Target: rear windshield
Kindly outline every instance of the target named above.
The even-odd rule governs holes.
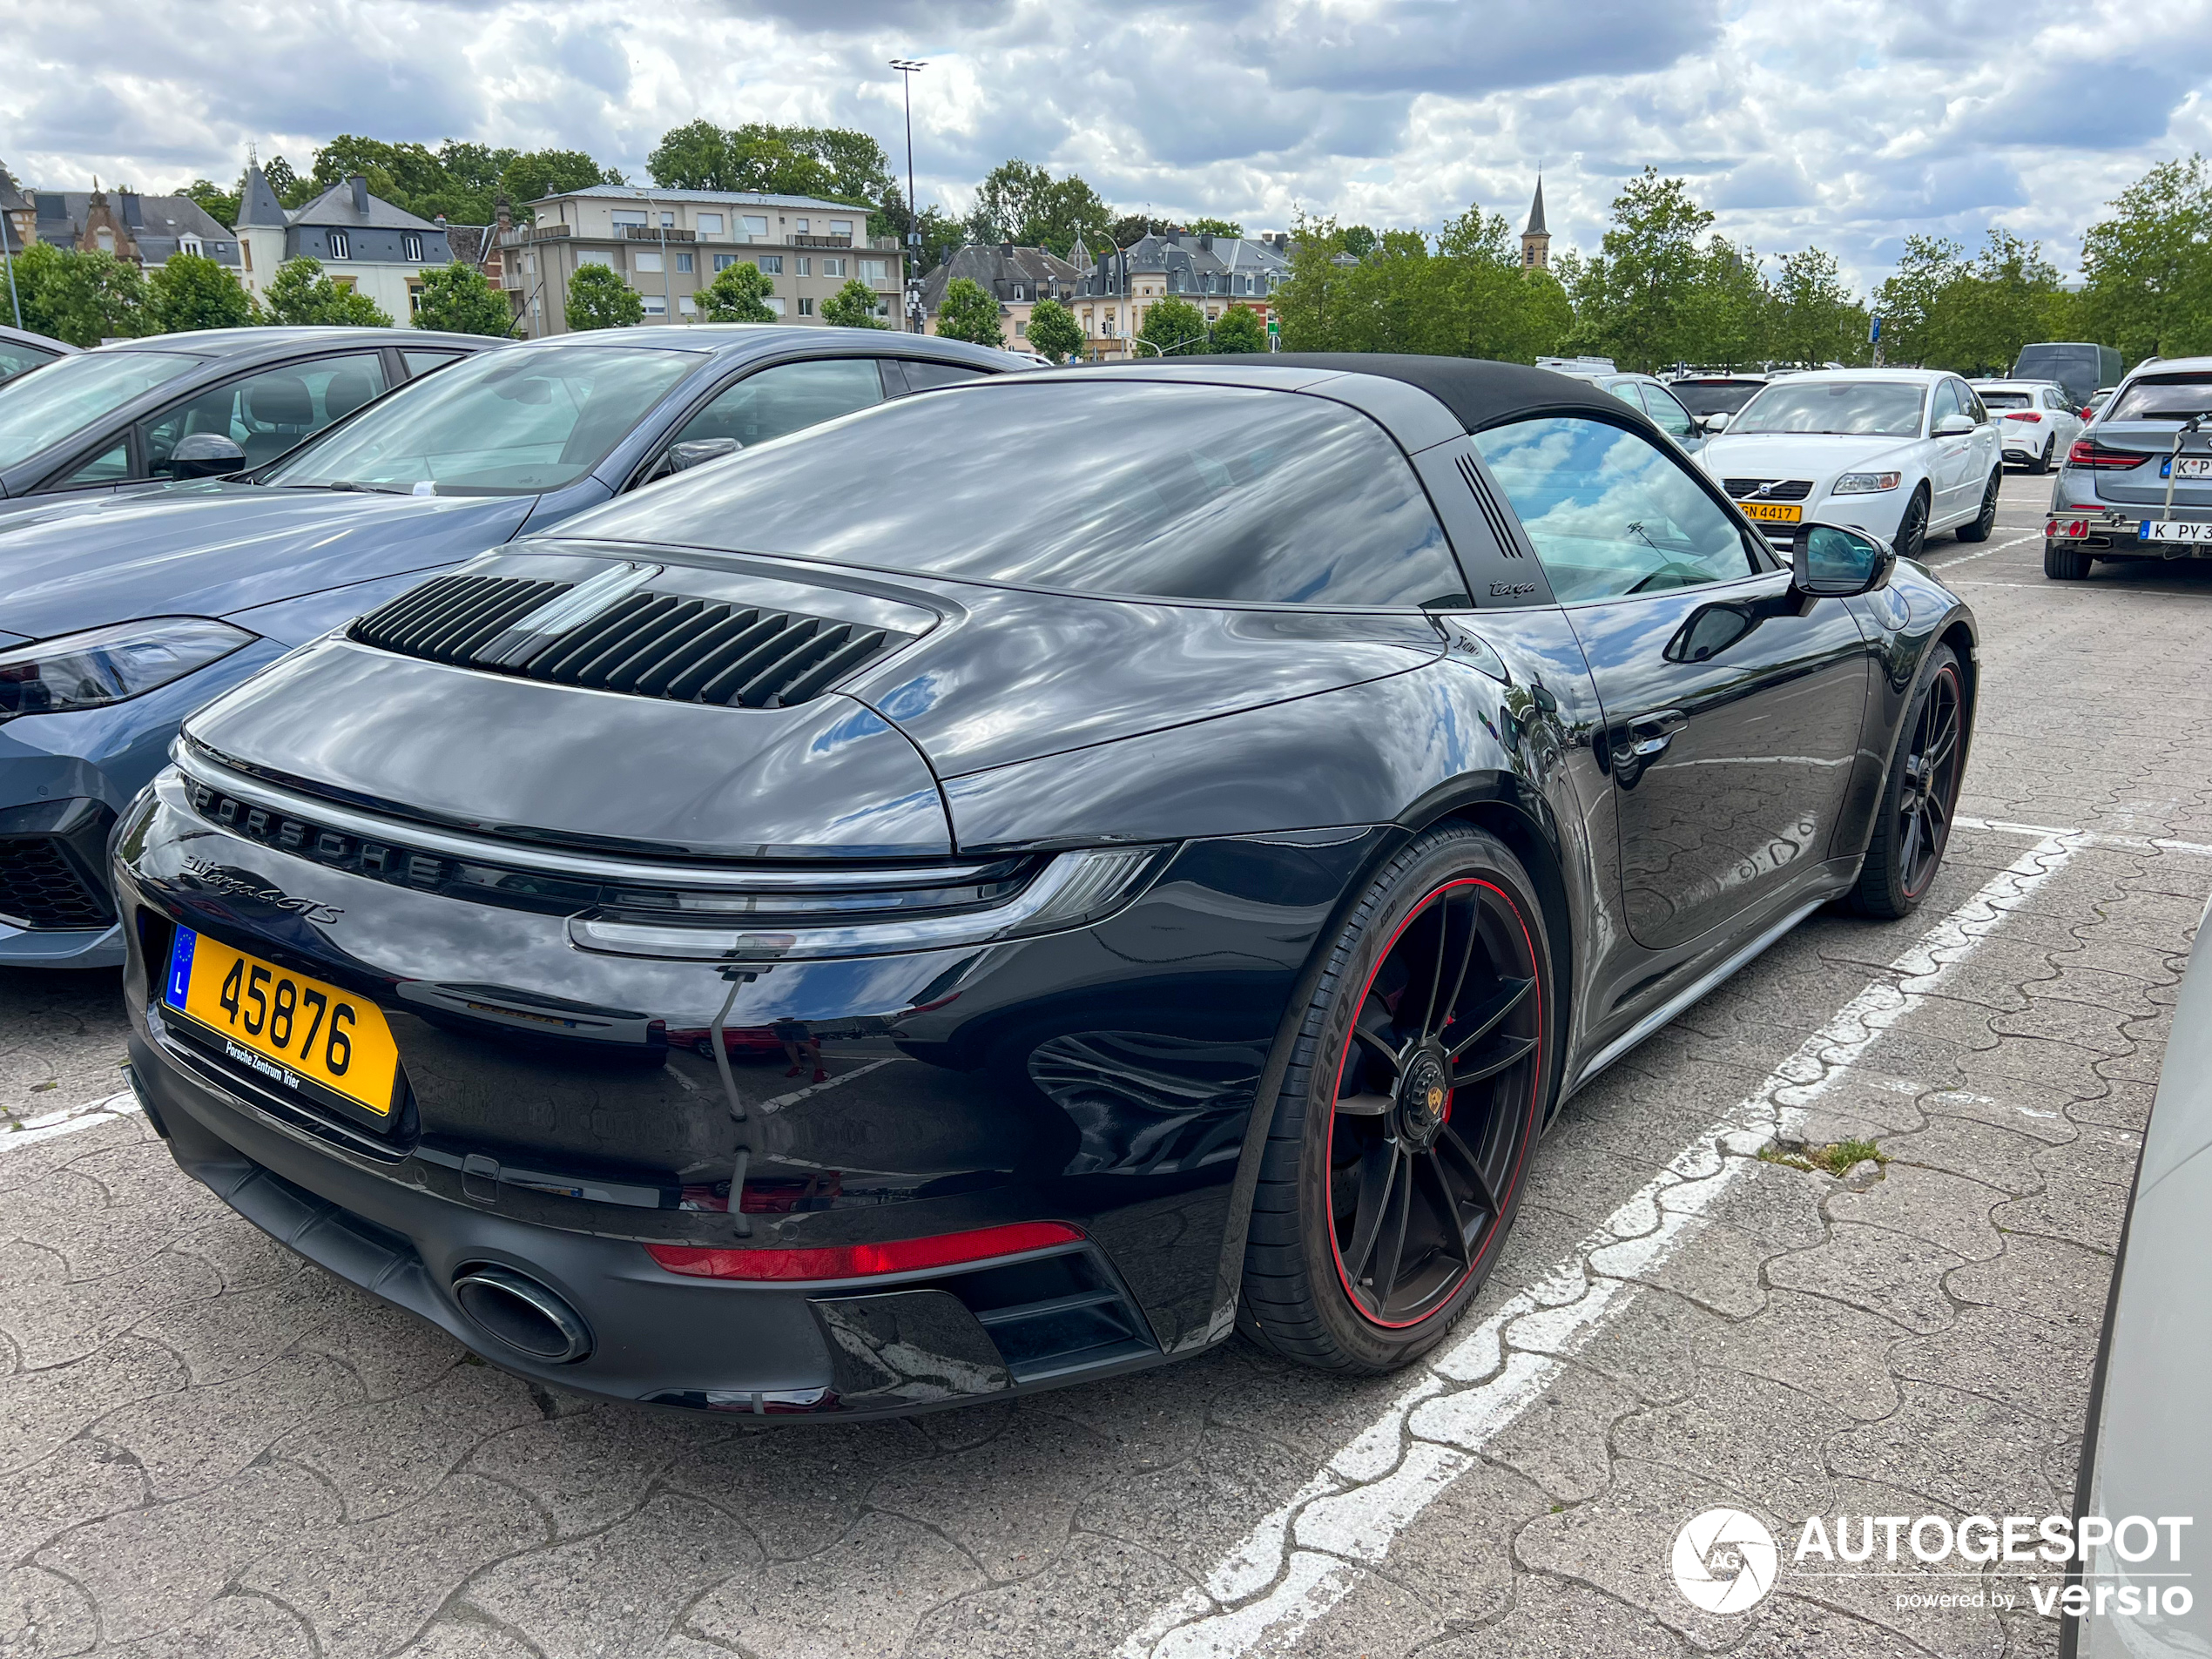
[[[2199,374],[2136,379],[2120,391],[2106,415],[2110,421],[2148,420],[2183,420],[2192,415],[2212,414],[2212,375]]]
[[[925,574],[1107,595],[1342,606],[1466,605],[1465,586],[1417,478],[1393,442],[1369,418],[1324,399],[1268,390],[1103,378],[1026,384],[1010,379],[886,405],[772,442],[569,522],[563,534],[778,554]]]
[[[484,353],[411,381],[360,415],[295,450],[260,481],[269,485],[306,487],[346,485],[408,494],[420,483],[440,494],[477,495],[535,494],[563,487],[587,475],[702,359],[695,353],[631,347],[582,346]]]
[[[1760,381],[1713,382],[1673,381],[1666,388],[1694,415],[1701,417],[1716,414],[1737,415],[1766,384]]]
[[[1905,381],[1836,380],[1832,381],[1794,381],[1768,385],[1729,427],[1730,435],[1764,433],[1833,434],[1911,437],[1919,435],[1924,388]]]
[[[201,360],[187,355],[132,349],[110,353],[94,352],[63,358],[0,388],[0,469],[10,467],[60,444],[155,388],[189,371]]]
[[[2034,407],[2030,395],[2023,392],[1984,390],[1977,390],[1986,408],[2003,409],[2024,409]]]

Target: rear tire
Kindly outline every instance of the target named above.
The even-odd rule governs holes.
[[[1919,691],[1906,710],[1881,799],[1877,825],[1850,902],[1859,914],[1881,920],[1898,920],[1910,914],[1927,894],[1939,869],[1952,819],[1966,757],[1969,727],[1962,672],[1956,655],[1946,645],[1933,649]]]
[[[1386,866],[1339,930],[1300,1022],[1264,1148],[1247,1245],[1238,1323],[1249,1337],[1300,1363],[1346,1376],[1382,1374],[1411,1363],[1440,1342],[1492,1271],[1516,1213],[1529,1161],[1559,1082],[1559,1020],[1553,956],[1534,884],[1513,853],[1491,833],[1452,824],[1420,835]]]
[[[2084,580],[2090,575],[2094,559],[2091,554],[2047,540],[2044,554],[2044,570],[2047,578],[2055,580]]]
[[[2055,446],[2055,435],[2053,435],[2038,455],[2029,469],[2035,475],[2046,475],[2051,470]]]
[[[1986,541],[1993,531],[1997,517],[2003,469],[2000,464],[1989,476],[1979,516],[1971,523],[1959,527],[1956,532],[1957,539],[1963,543],[1979,543]]]
[[[1924,556],[1929,509],[1928,494],[1925,486],[1915,492],[1905,509],[1893,543],[1894,552],[1900,558],[1918,560]]]

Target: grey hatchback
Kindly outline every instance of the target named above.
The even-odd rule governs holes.
[[[2073,443],[2054,486],[2046,530],[2045,573],[2051,579],[2082,580],[2098,559],[2212,558],[2212,356],[2148,361],[2128,375],[2083,435]]]

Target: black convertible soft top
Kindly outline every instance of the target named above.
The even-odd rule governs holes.
[[[1381,353],[1284,353],[1180,356],[1146,365],[1157,368],[1198,363],[1227,368],[1284,368],[1370,374],[1399,380],[1426,391],[1446,405],[1469,434],[1531,415],[1588,411],[1616,423],[1642,425],[1642,421],[1622,421],[1622,415],[1640,416],[1642,413],[1590,382],[1536,368],[1480,359]]]

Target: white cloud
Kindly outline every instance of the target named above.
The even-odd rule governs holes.
[[[18,8],[0,99],[1,157],[26,185],[82,188],[92,174],[148,189],[235,176],[248,142],[306,166],[315,144],[341,132],[435,144],[444,137],[583,149],[636,175],[661,132],[695,117],[840,123],[874,132],[904,172],[902,106],[887,57],[914,53],[932,63],[914,84],[916,162],[924,198],[963,206],[982,171],[1012,155],[1080,172],[1116,204],[1285,226],[1298,209],[1429,230],[1474,199],[1519,223],[1541,165],[1555,245],[1595,246],[1620,182],[1648,163],[1687,177],[1725,233],[1774,254],[1817,241],[1866,283],[1878,279],[1906,233],[1925,230],[1975,242],[1992,222],[2042,240],[2063,266],[2103,201],[2155,162],[2212,143],[2212,0],[2173,0],[2155,20],[2116,0],[1593,0],[1568,9],[1546,0],[1138,0],[1087,9],[1042,0],[725,0],[642,9],[624,0],[78,0],[69,8]]]

